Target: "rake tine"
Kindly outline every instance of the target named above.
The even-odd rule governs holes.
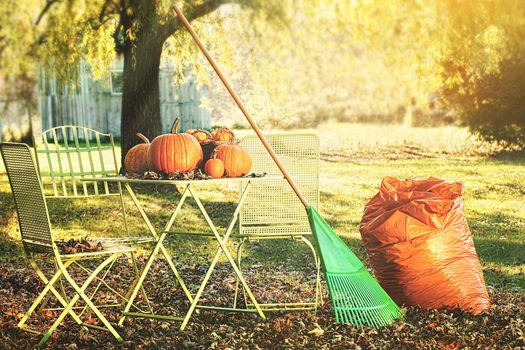
[[[354,303],[356,304],[353,310],[354,310],[356,316],[355,317],[357,321],[358,319],[358,325],[360,326],[366,323],[365,320],[362,310],[358,308],[364,307],[362,298],[356,297],[360,294],[356,287],[346,279],[345,278],[344,282],[347,288],[351,291],[352,291],[353,298],[351,299],[355,299]]]

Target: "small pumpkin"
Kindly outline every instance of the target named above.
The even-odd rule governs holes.
[[[252,161],[250,156],[246,150],[240,146],[236,144],[232,143],[222,144],[216,147],[213,158],[219,159],[223,162],[226,176],[229,177],[239,177],[248,174],[251,169],[252,165]]]
[[[214,178],[221,178],[224,174],[225,171],[223,162],[219,159],[209,159],[205,164],[205,170],[206,174],[207,174]]]
[[[142,134],[138,133],[135,135],[145,143],[138,144],[132,147],[127,153],[125,157],[124,164],[127,173],[142,174],[148,170],[148,151],[150,147],[150,143],[149,139]]]
[[[228,142],[232,142],[235,138],[234,134],[230,129],[226,128],[217,128],[212,131],[212,136],[214,141],[218,143]]]
[[[192,135],[198,140],[200,144],[210,143],[213,139],[213,138],[211,133],[205,130],[199,129],[190,129],[185,132]]]
[[[199,167],[203,159],[203,155],[201,147],[196,138],[187,133],[176,133],[180,124],[180,120],[178,117],[172,126],[171,133],[158,136],[152,141],[148,153],[148,162],[149,170],[164,174],[189,172]]]

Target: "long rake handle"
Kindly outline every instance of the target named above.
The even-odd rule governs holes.
[[[254,130],[275,163],[289,184],[304,206],[308,206],[308,202],[281,162],[272,148],[241,101],[231,86],[214,59],[210,54],[180,9],[174,4],[173,8],[177,15],[192,37],[212,67],[219,77],[233,99],[251,126]]]

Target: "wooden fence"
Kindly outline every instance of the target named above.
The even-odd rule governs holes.
[[[110,76],[107,81],[100,82],[93,79],[87,64],[82,64],[79,68],[79,85],[73,90],[59,85],[56,80],[49,76],[42,70],[39,75],[39,82],[38,105],[42,130],[59,125],[80,125],[92,128],[99,131],[113,133],[116,137],[120,136],[121,101],[122,61],[117,61],[111,70]],[[175,117],[181,117],[183,131],[189,128],[209,128],[211,124],[211,115],[209,110],[201,106],[202,99],[207,96],[208,92],[206,86],[198,86],[194,78],[190,75],[186,82],[179,86],[175,82],[172,67],[169,63],[161,68],[159,81],[160,89],[161,120],[164,133],[168,132]]]

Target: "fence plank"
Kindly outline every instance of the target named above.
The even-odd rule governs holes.
[[[94,81],[87,65],[83,64],[79,70],[80,78],[78,87],[74,90],[63,88],[49,74],[42,72],[39,76],[39,90],[38,105],[42,130],[61,125],[79,125],[114,134],[116,137],[120,137],[121,94],[112,93],[109,82],[100,82]],[[161,124],[164,132],[168,132],[174,119],[180,116],[182,123],[182,129],[197,128],[209,128],[211,124],[211,114],[209,110],[201,106],[201,100],[207,96],[207,88],[198,86],[194,77],[190,76],[186,82],[179,87],[175,84],[172,66],[168,65],[161,69],[160,82]],[[114,67],[121,67],[117,61]]]

